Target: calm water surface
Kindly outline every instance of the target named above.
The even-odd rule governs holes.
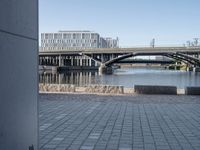
[[[78,86],[83,86],[89,84],[101,84],[118,85],[122,85],[126,87],[132,87],[137,84],[138,85],[171,85],[176,86],[179,88],[183,88],[186,86],[200,86],[200,73],[198,73],[182,71],[166,70],[161,68],[122,68],[114,71],[114,74],[110,75],[99,75],[98,72],[92,71],[93,72],[89,72],[83,71],[84,72],[76,71],[77,72],[72,71],[63,73],[43,72],[41,72],[40,71],[39,78],[40,83],[58,83],[74,84]]]

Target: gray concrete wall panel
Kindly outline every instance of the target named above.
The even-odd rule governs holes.
[[[186,87],[185,92],[186,95],[200,95],[200,87]]]
[[[163,94],[176,95],[177,93],[177,87],[173,86],[158,86],[154,85],[156,86],[152,85],[135,85],[134,88],[134,92],[137,94]]]
[[[37,39],[38,34],[37,31],[38,30],[36,26],[37,26],[38,22],[37,21],[37,13],[34,12],[37,11],[38,7],[37,0],[1,0],[0,5],[0,20],[1,18],[0,26],[0,30],[7,32],[10,32],[14,34],[18,34],[24,36],[35,39]]]
[[[38,53],[38,0],[1,0],[0,5],[0,20],[1,18],[0,27],[0,150],[28,150],[31,145],[33,145],[35,150],[37,150],[38,144],[38,104],[37,100],[38,92],[38,81],[37,77],[38,61],[37,57]]]

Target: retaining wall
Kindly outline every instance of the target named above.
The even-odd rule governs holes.
[[[39,91],[44,92],[73,92],[77,91],[74,89],[76,88],[75,85],[65,84],[39,84]]]
[[[118,86],[104,85],[89,85],[85,88],[85,92],[92,93],[111,93],[120,94],[124,94],[124,87],[122,86]]]
[[[185,89],[177,89],[177,87],[175,86],[170,86],[144,85],[135,85],[134,88],[125,88],[122,86],[103,85],[90,85],[83,87],[76,87],[75,85],[67,84],[39,84],[39,91],[44,92],[79,92],[94,93],[121,94],[125,94],[123,93],[129,94],[133,93],[138,94],[158,94],[175,95],[179,94],[192,95],[200,95],[200,87],[186,87]]]

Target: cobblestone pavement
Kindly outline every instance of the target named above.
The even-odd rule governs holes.
[[[40,111],[39,115],[40,125],[40,149],[43,150],[75,150],[79,149],[84,150],[102,150],[106,149],[111,150],[144,150],[169,150],[167,149],[176,150],[182,149],[187,150],[200,150],[200,96],[171,96],[149,95],[127,96],[111,96],[79,94],[42,94],[40,97]]]

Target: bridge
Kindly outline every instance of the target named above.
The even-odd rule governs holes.
[[[169,58],[173,61],[179,61],[184,63],[191,67],[195,68],[199,68],[200,66],[200,47],[156,47],[152,48],[148,47],[135,47],[133,48],[102,48],[78,49],[64,50],[56,51],[58,50],[50,51],[40,51],[39,54],[39,64],[42,65],[48,65],[62,67],[60,68],[70,66],[75,68],[78,67],[99,67],[100,72],[107,73],[112,72],[112,65],[119,63],[124,63],[127,58],[139,56],[164,56]],[[126,61],[126,63],[136,63],[136,62],[133,61]],[[145,61],[139,61],[141,62],[137,62],[137,63],[145,63]],[[156,63],[156,61],[152,62],[152,63]],[[161,63],[162,62],[157,62],[157,63]],[[147,63],[151,63],[150,61]]]

